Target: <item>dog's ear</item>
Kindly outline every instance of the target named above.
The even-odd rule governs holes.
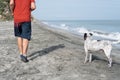
[[[87,33],[84,33],[84,39],[85,41],[87,37]]]
[[[94,36],[92,35],[94,34],[90,33],[89,32],[90,36]]]

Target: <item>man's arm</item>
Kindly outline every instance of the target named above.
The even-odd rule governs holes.
[[[31,11],[35,10],[36,8],[35,2],[31,2]]]
[[[10,6],[10,9],[13,16],[14,8],[14,0],[10,0],[10,4],[9,2]]]

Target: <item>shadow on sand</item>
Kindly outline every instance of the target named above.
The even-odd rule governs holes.
[[[51,52],[60,48],[64,48],[65,47],[64,44],[57,44],[59,45],[52,46],[39,51],[37,51],[29,55],[30,56],[27,56],[31,58],[28,60],[33,60],[38,57],[41,56],[45,55]]]
[[[91,57],[93,58],[92,61],[96,60],[105,61],[103,62],[108,62],[108,59],[99,58],[98,56],[94,55]],[[113,61],[112,64],[115,65],[113,64],[120,65],[120,63],[115,61]]]

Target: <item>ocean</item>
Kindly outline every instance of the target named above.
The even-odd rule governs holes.
[[[109,40],[113,42],[119,42],[120,40],[120,20],[46,20],[44,21],[43,22],[43,23],[51,26],[52,27],[65,30],[69,31],[73,33],[81,36],[82,35],[87,32],[93,33],[95,39],[100,39],[98,40],[103,39]],[[114,44],[115,46],[120,47],[120,43],[116,44]]]

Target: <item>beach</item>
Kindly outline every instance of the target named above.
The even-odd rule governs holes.
[[[32,23],[32,39],[30,42],[28,53],[28,57],[29,61],[28,63],[25,63],[20,60],[20,53],[19,55],[16,39],[14,36],[13,25],[13,21],[1,22],[0,23],[0,80],[119,80],[120,78],[120,50],[117,48],[113,47],[112,54],[113,62],[113,66],[110,68],[108,68],[108,62],[106,57],[103,52],[98,51],[96,52],[92,52],[94,56],[94,61],[93,59],[92,63],[88,63],[84,64],[84,59],[85,55],[84,50],[84,46],[83,48],[84,42],[83,37],[71,33],[65,30],[58,29],[49,27],[49,25],[44,24],[40,21],[34,20]]]

